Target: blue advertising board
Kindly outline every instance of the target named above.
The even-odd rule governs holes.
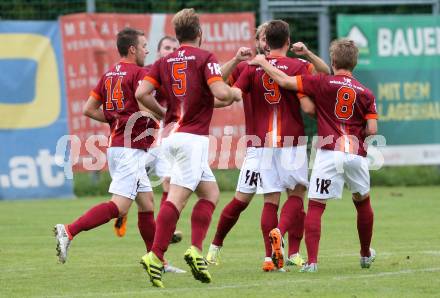
[[[62,197],[69,197],[73,196],[71,180],[65,178],[63,168],[56,164],[64,157],[55,155],[57,141],[64,135],[68,135],[67,115],[62,53],[59,26],[57,22],[39,21],[0,21],[0,172],[0,200],[7,199]]]

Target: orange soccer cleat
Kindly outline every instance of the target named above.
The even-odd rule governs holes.
[[[284,267],[284,241],[279,229],[275,228],[276,229],[271,230],[269,234],[269,238],[272,248],[272,259],[275,266],[279,269],[280,269]]]
[[[267,258],[263,263],[262,268],[263,271],[268,272],[275,270],[275,266],[272,260],[269,259],[271,258]]]
[[[122,216],[124,217],[119,217],[115,220],[114,227],[115,234],[119,237],[123,237],[125,235],[127,226],[126,225],[127,220],[127,216]]]

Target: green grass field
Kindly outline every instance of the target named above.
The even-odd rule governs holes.
[[[440,201],[440,187],[400,188],[375,188],[372,192],[372,202],[375,213],[375,227],[372,245],[379,255],[370,270],[360,270],[358,253],[359,249],[355,220],[355,210],[347,193],[342,201],[331,202],[327,207],[323,220],[319,272],[315,274],[299,274],[296,269],[286,273],[264,273],[260,269],[264,250],[259,225],[262,200],[258,195],[225,241],[221,266],[210,267],[214,283],[207,285],[195,281],[189,273],[183,275],[167,274],[163,277],[166,289],[153,289],[138,261],[144,252],[144,246],[138,233],[136,212],[130,212],[127,235],[123,238],[115,238],[110,223],[95,230],[82,233],[72,242],[67,263],[63,265],[57,263],[52,226],[57,223],[69,222],[103,198],[83,198],[75,200],[55,200],[0,202],[0,297],[180,297],[282,297],[293,296],[324,297],[423,297],[440,295]],[[189,245],[189,216],[193,199],[182,214],[178,226],[184,233],[184,240],[179,244],[170,246],[167,257],[174,265],[187,269],[182,255]],[[207,238],[205,242],[205,253],[212,238],[221,209],[232,197],[233,193],[223,193]],[[304,255],[306,250],[303,245],[301,249]]]

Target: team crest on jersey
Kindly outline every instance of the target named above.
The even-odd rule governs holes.
[[[116,72],[119,72],[121,67],[121,65],[117,64],[119,65],[116,65],[115,69],[116,67]]]
[[[185,53],[185,50],[181,50],[183,51],[178,51],[178,56],[179,58],[183,58]]]
[[[344,77],[344,83],[348,84],[349,85],[353,84],[352,83],[351,81],[353,81],[349,78]]]
[[[277,59],[272,59],[274,60],[270,60],[271,65],[275,66],[277,62]]]

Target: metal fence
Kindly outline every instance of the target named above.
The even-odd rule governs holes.
[[[191,0],[187,1],[183,0],[169,0],[165,1],[149,0],[134,0],[130,1],[110,0],[0,0],[0,18],[11,20],[52,20],[56,19],[61,15],[83,12],[97,12],[126,13],[172,13],[184,8],[192,7],[201,12],[213,12],[231,12],[252,11],[258,14],[259,4],[258,0]]]

